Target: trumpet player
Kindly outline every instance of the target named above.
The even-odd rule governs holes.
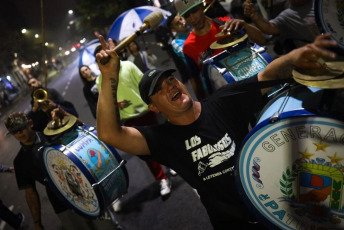
[[[53,115],[53,111],[58,108],[63,111],[75,116],[78,117],[78,114],[74,106],[71,102],[64,100],[63,96],[56,90],[52,88],[46,88],[42,87],[42,82],[35,78],[31,78],[27,81],[31,91],[31,105],[32,109],[28,114],[29,119],[32,119],[33,123],[33,130],[42,132],[47,125],[52,119]]]

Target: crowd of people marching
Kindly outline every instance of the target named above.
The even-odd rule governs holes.
[[[291,78],[292,67],[305,68],[326,68],[323,64],[318,62],[319,58],[334,59],[336,54],[326,48],[337,46],[336,42],[330,40],[328,34],[320,34],[314,18],[314,0],[293,0],[285,1],[286,7],[272,18],[265,18],[257,4],[247,0],[229,12],[217,1],[175,0],[173,9],[163,25],[155,29],[157,41],[163,44],[164,49],[174,62],[176,69],[159,69],[159,58],[149,49],[141,49],[135,40],[131,41],[124,50],[115,52],[115,47],[121,41],[105,40],[103,36],[99,36],[100,44],[93,52],[101,74],[97,77],[87,65],[79,65],[79,73],[83,88],[82,93],[90,108],[89,112],[96,119],[98,139],[124,152],[138,156],[145,162],[155,178],[160,184],[160,194],[167,197],[172,191],[173,187],[162,166],[166,166],[172,175],[178,175],[196,190],[215,230],[222,230],[234,225],[239,229],[243,228],[266,229],[264,225],[249,212],[235,186],[236,166],[235,158],[239,152],[239,147],[254,124],[255,116],[266,103],[266,94],[273,85],[267,87],[260,83]],[[31,110],[27,114],[22,111],[14,111],[4,121],[9,133],[22,145],[13,163],[14,168],[6,167],[4,171],[14,172],[18,188],[25,191],[26,199],[31,215],[28,220],[33,222],[36,230],[50,228],[43,226],[39,195],[35,186],[36,181],[44,185],[50,201],[56,213],[65,229],[123,229],[119,223],[108,218],[106,213],[95,220],[89,220],[75,213],[61,202],[49,186],[39,163],[40,148],[50,141],[43,133],[44,128],[51,122],[62,116],[79,116],[74,103],[64,99],[56,89],[44,87],[39,79],[29,78],[28,85],[31,90]],[[279,48],[279,54],[263,69],[249,78],[225,84],[221,87],[211,89],[212,85],[204,72],[204,61],[226,50],[225,46],[215,49],[211,45],[229,35],[247,35],[245,46],[256,44],[262,47],[273,41]],[[16,229],[23,229],[24,215],[1,211],[1,219]],[[42,88],[48,93],[43,103],[33,96],[35,91]],[[113,205],[113,209],[116,213],[121,210],[120,198]],[[187,89],[185,84],[191,84],[195,99]],[[157,113],[164,117],[163,121],[157,120]]]

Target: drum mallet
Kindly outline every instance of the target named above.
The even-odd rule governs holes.
[[[144,18],[144,22],[140,28],[133,34],[124,39],[120,44],[115,47],[115,51],[117,52],[123,49],[124,48],[132,41],[144,32],[145,30],[150,28],[151,29],[155,28],[155,27],[161,23],[164,18],[162,12],[158,10],[151,13]],[[109,61],[110,57],[108,57],[108,58],[100,60],[100,62],[103,66],[104,65]]]

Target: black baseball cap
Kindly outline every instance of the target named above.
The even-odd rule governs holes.
[[[164,70],[158,69],[152,69],[147,71],[143,74],[143,75],[139,83],[139,87],[140,95],[143,101],[147,104],[151,103],[150,102],[149,98],[153,93],[157,83],[160,78],[161,77],[165,76],[169,76],[177,70],[173,69]]]

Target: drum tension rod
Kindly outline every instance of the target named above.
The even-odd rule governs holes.
[[[290,90],[287,91],[289,92],[287,92],[285,97],[284,98],[279,108],[270,118],[270,123],[274,123],[278,121],[279,121],[281,112],[284,107],[285,107],[288,100],[289,100]]]
[[[108,177],[119,169],[126,164],[126,160],[122,160],[118,166],[114,169],[107,175],[98,182],[93,184],[92,185],[93,188],[95,188],[99,186],[104,180],[108,178]]]

